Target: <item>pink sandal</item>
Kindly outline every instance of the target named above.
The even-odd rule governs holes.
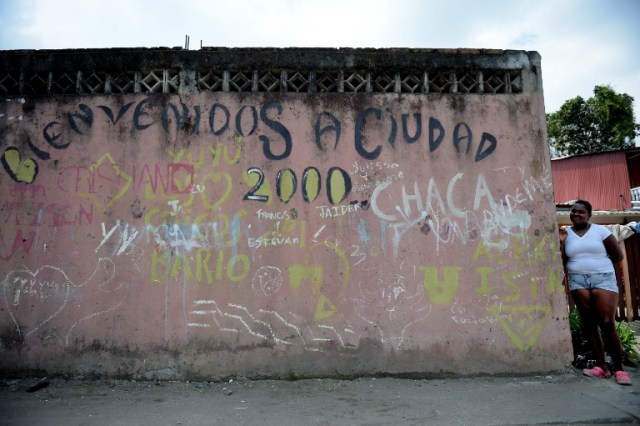
[[[606,370],[598,366],[596,366],[590,369],[584,369],[582,370],[583,374],[590,377],[599,378],[607,378],[611,377],[611,374]]]
[[[626,371],[621,370],[614,372],[616,382],[621,385],[623,385],[627,386],[632,384],[631,379],[629,375]]]

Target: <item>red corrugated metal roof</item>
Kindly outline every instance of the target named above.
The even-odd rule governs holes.
[[[622,210],[631,208],[631,202],[630,183],[626,157],[624,152],[607,152],[552,160],[551,165],[556,204],[561,204],[578,198],[590,201],[595,210]]]

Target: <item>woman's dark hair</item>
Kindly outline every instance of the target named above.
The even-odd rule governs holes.
[[[591,203],[585,200],[584,200],[579,199],[574,202],[574,205],[578,204],[582,204],[586,209],[589,215],[593,214],[592,213],[592,207]]]

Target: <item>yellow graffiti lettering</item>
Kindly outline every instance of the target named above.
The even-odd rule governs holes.
[[[564,292],[564,286],[562,277],[562,273],[560,270],[556,270],[550,267],[547,272],[547,291],[550,295],[556,292]]]
[[[473,260],[475,261],[481,257],[482,256],[486,256],[488,262],[491,263],[493,262],[493,257],[491,252],[487,246],[481,241],[477,246],[475,251],[473,255]]]
[[[536,300],[538,298],[539,294],[539,286],[538,281],[540,280],[536,277],[531,277],[530,282],[530,286],[531,296],[532,300]]]
[[[493,272],[493,269],[488,267],[478,267],[474,269],[480,276],[481,285],[475,289],[475,292],[481,295],[486,296],[490,295],[493,292],[494,288],[488,285],[488,278],[489,274]]]
[[[196,194],[192,192],[189,192],[186,196],[186,200],[180,200],[181,209],[182,208],[188,208],[192,207],[195,199]],[[173,195],[172,199],[177,201],[175,197]],[[185,193],[181,195],[184,197]]]
[[[323,270],[322,266],[316,265],[299,265],[291,265],[288,270],[289,281],[289,285],[294,288],[298,289],[304,280],[309,279],[312,284],[312,291],[316,294],[318,294],[322,285],[323,279]]]
[[[237,164],[240,160],[242,155],[244,143],[244,138],[240,135],[236,135],[234,139],[234,153],[233,157],[230,157],[229,153],[232,148],[228,146],[221,143],[218,143],[213,146],[209,146],[208,149],[213,158],[211,165],[214,166],[219,166],[221,162],[221,158],[226,163],[232,165]]]
[[[318,196],[320,192],[321,188],[321,178],[320,173],[317,169],[313,168],[308,168],[304,174],[302,183],[303,187],[303,194],[306,194],[307,198],[309,202],[313,202]]]
[[[513,279],[518,277],[523,274],[520,272],[512,271],[503,273],[502,278],[503,283],[509,288],[512,289],[512,293],[509,295],[504,297],[503,300],[509,302],[517,301],[520,297],[521,289],[513,281]]]
[[[196,283],[202,282],[202,273],[203,270],[206,277],[206,281],[209,285],[213,284],[213,275],[211,270],[209,267],[210,262],[212,253],[211,254],[211,250],[198,250],[196,253]],[[204,259],[202,258],[204,254]]]
[[[306,224],[307,226],[306,220],[302,220],[298,223],[300,223],[300,232],[299,236],[300,242],[300,248],[305,248],[306,244],[305,245],[306,239]]]
[[[290,234],[294,232],[297,228],[297,224],[295,220],[287,219],[282,222],[282,226],[280,228],[280,233],[284,235]]]
[[[212,156],[213,157],[212,166],[218,166],[220,163],[221,144],[219,143],[214,146],[212,145],[208,147],[208,149]]]
[[[234,165],[238,163],[241,158],[241,156],[243,149],[243,145],[244,141],[242,135],[236,135],[234,139],[234,143],[235,151],[233,158],[229,158],[228,154],[229,148],[228,146],[224,146],[223,151],[224,160],[227,164]]]
[[[546,263],[547,259],[547,250],[545,250],[545,247],[549,241],[549,237],[545,235],[538,244],[536,244],[533,250],[533,261],[537,263]],[[553,243],[549,244],[551,249],[553,247]]]
[[[177,151],[168,148],[164,150],[170,158],[172,162],[177,163],[184,163],[189,164],[194,166],[194,169],[198,169],[202,168],[205,164],[205,159],[206,150],[198,150],[195,156],[193,151],[185,149],[181,149]]]
[[[526,245],[522,237],[519,236],[512,239],[511,249],[512,247],[512,254],[511,258],[515,261],[516,265],[521,267],[524,266],[528,266],[530,261],[529,256],[530,258],[530,246]],[[506,261],[508,259],[503,259]]]
[[[111,186],[111,189],[101,186],[99,191],[94,191],[96,188],[90,188],[90,191],[86,193],[79,192],[78,195],[89,199],[102,210],[106,210],[124,196],[131,186],[133,181],[132,177],[120,169],[109,153],[105,154],[93,164],[89,167],[87,181],[91,182],[90,187],[95,186],[95,180],[98,179],[107,185]]]
[[[169,148],[165,149],[165,151],[169,156],[173,162],[178,162],[182,160],[182,157],[188,152],[184,149],[180,149],[180,150],[176,152]]]
[[[168,277],[168,273],[167,268],[168,268],[167,261],[164,255],[160,255],[156,250],[153,249],[151,259],[151,272],[150,277],[152,282],[161,282],[165,281]]]
[[[152,208],[147,212],[145,213],[144,218],[145,225],[152,225],[152,217],[160,213],[161,211],[160,209],[156,208]]]
[[[437,268],[433,267],[424,267],[424,266],[419,268],[424,272],[424,281],[423,283],[425,291],[431,302],[437,305],[443,305],[451,303],[455,298],[459,284],[459,267],[445,267],[443,272],[444,278],[440,280]]]
[[[227,263],[225,259],[225,253],[221,250],[215,250],[202,249],[195,251],[195,256],[188,256],[186,252],[169,256],[169,251],[165,249],[156,249],[151,252],[150,277],[153,282],[163,282],[169,279],[184,279],[190,281],[195,277],[195,284],[206,283],[208,286],[226,279],[232,282],[239,282],[247,279],[251,268],[250,259],[246,254],[234,254]]]
[[[299,289],[304,281],[309,280],[312,293],[318,296],[315,315],[317,319],[325,319],[331,316],[337,312],[337,306],[325,296],[323,287],[324,283],[324,268],[322,265],[314,264],[309,265],[308,262],[315,249],[331,248],[339,259],[342,266],[342,272],[338,272],[338,268],[331,268],[336,275],[339,274],[342,280],[342,289],[334,288],[338,294],[331,295],[334,299],[345,292],[350,284],[350,265],[348,257],[345,252],[341,249],[337,241],[333,240],[314,245],[305,256],[305,263],[301,264],[297,264],[289,266],[288,273],[289,285],[295,289]]]
[[[190,264],[186,258],[185,259],[185,254],[180,253],[176,256],[171,268],[171,278],[179,278],[179,274],[181,269],[183,269],[183,276],[190,280],[192,277]]]
[[[231,258],[227,265],[226,272],[227,278],[233,282],[238,282],[246,279],[249,273],[250,268],[250,264],[248,256],[243,254],[239,254],[241,255],[236,255]],[[241,265],[239,274],[235,274],[235,267],[237,263]]]
[[[224,252],[220,251],[218,251],[217,255],[215,273],[216,271],[216,279],[219,281],[223,279],[222,275],[224,267]]]
[[[276,187],[278,191],[279,198],[285,203],[291,200],[296,190],[297,181],[295,175],[293,171],[289,169],[283,169],[278,172],[277,177],[277,182]]]
[[[518,305],[512,306],[500,304],[488,307],[487,309],[496,319],[504,331],[518,349],[522,350],[526,350],[532,347],[537,340],[546,322],[551,314],[551,307],[547,305]]]
[[[347,255],[339,246],[336,242],[326,242],[325,245],[333,249],[336,254],[342,262],[344,272],[343,281],[343,290],[349,285],[350,269],[350,264],[349,259]]]
[[[341,173],[334,170],[329,177],[327,192],[328,191],[329,200],[336,204],[343,200],[347,194],[347,188],[345,180],[345,176]]]
[[[323,320],[330,317],[337,312],[337,308],[325,295],[320,295],[316,304],[315,317],[316,320]]]
[[[217,173],[206,174],[202,180],[201,185],[209,188],[206,184],[207,180],[211,180],[214,191],[204,191],[200,193],[203,205],[208,209],[213,210],[217,209],[227,200],[231,193],[233,186],[233,181],[229,173],[223,172],[224,173],[215,172]],[[212,200],[209,199],[207,192],[218,194],[218,197]],[[224,182],[224,189],[220,191],[218,186],[215,185],[222,181]]]

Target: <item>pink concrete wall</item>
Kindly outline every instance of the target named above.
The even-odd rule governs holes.
[[[87,372],[167,378],[204,377],[398,373],[455,374],[550,371],[564,368],[571,355],[558,251],[542,94],[499,95],[279,95],[206,93],[190,96],[125,96],[3,100],[0,104],[0,139],[4,170],[0,170],[0,332],[3,369],[39,368],[55,372]]]

